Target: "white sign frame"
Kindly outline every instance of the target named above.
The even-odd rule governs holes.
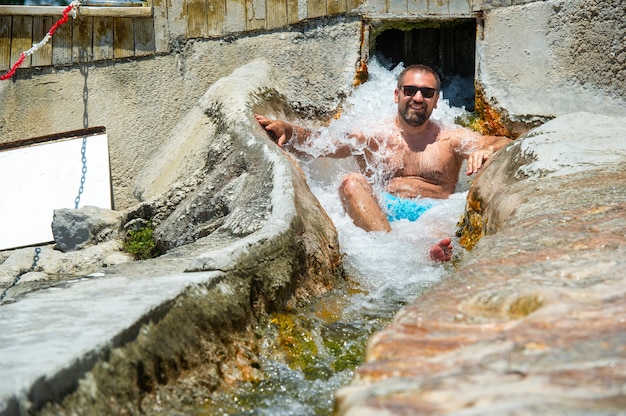
[[[85,141],[86,172],[78,207],[89,205],[112,210],[112,198],[108,141],[104,127],[96,127],[63,134],[24,140],[0,146],[0,250],[4,250],[53,242],[53,238],[51,226],[54,210],[62,208],[75,208],[80,187],[83,168],[83,157],[81,150]]]

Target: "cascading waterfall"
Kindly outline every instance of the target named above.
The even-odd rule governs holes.
[[[312,415],[332,414],[334,391],[350,382],[354,369],[362,360],[367,341],[372,334],[388,323],[402,306],[413,301],[430,286],[446,276],[447,267],[430,261],[427,253],[432,244],[444,237],[454,237],[455,227],[464,209],[466,192],[461,191],[438,203],[415,222],[404,220],[393,222],[391,232],[366,232],[355,226],[343,210],[337,191],[341,177],[356,167],[354,163],[334,159],[316,158],[328,151],[329,137],[346,137],[351,131],[380,132],[384,127],[380,120],[392,120],[398,110],[392,98],[396,77],[401,68],[390,71],[373,61],[369,67],[370,79],[358,88],[345,104],[341,117],[322,130],[320,136],[299,150],[311,156],[302,158],[301,163],[313,192],[324,207],[336,226],[350,282],[299,313],[275,316],[264,330],[266,340],[261,356],[264,379],[257,383],[243,383],[235,391],[216,396],[215,400],[196,410],[197,414]],[[456,118],[467,114],[464,109],[450,107],[442,96],[431,118],[444,125],[453,125]],[[379,180],[375,179],[376,187],[380,190]]]

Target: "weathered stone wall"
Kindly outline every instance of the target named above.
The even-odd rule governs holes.
[[[517,2],[510,6],[498,1],[486,1],[477,39],[477,65],[476,82],[485,90],[488,102],[502,113],[513,132],[520,133],[528,129],[523,123],[538,123],[556,116],[583,110],[602,114],[623,115],[626,111],[626,47],[623,41],[623,34],[626,30],[626,12],[620,0]]]

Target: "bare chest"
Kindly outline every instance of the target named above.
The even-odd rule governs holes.
[[[393,177],[418,177],[434,183],[444,182],[457,176],[460,167],[455,154],[450,147],[448,141],[437,141],[426,146],[423,150],[415,151],[405,146],[401,150],[401,162],[394,171]]]

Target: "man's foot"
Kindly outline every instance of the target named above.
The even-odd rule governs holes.
[[[432,260],[438,262],[446,262],[451,260],[452,254],[452,242],[450,238],[445,238],[438,243],[432,246],[429,253]]]

